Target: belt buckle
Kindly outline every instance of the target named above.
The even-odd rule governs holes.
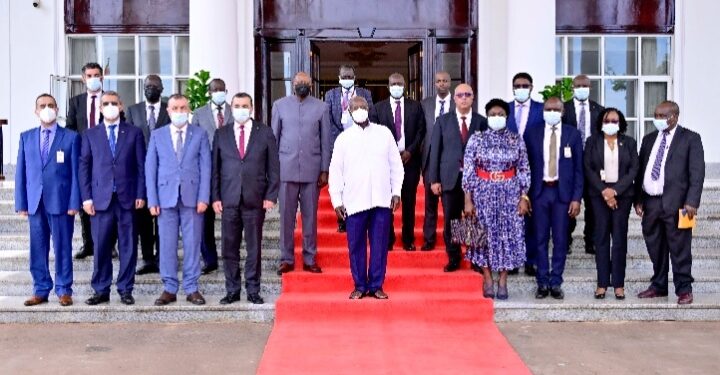
[[[490,173],[490,177],[491,181],[496,182],[501,182],[505,180],[505,176],[504,176],[503,172],[495,171],[491,172]]]

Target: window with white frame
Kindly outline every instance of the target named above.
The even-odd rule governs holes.
[[[587,74],[591,80],[591,99],[607,107],[616,107],[624,113],[628,122],[627,135],[639,139],[654,129],[652,122],[655,106],[661,102],[670,98],[672,90],[672,61],[671,57],[672,39],[667,35],[557,35],[556,40],[556,75],[558,80],[565,77],[573,77],[579,74]]]
[[[127,107],[144,99],[143,79],[150,74],[156,74],[161,77],[164,88],[162,97],[166,98],[175,93],[185,91],[189,73],[189,37],[185,35],[76,35],[68,36],[67,47],[67,71],[70,89],[69,98],[86,91],[81,78],[83,65],[89,62],[98,62],[105,70],[103,89],[118,92]]]

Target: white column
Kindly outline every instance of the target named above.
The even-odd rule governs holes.
[[[247,93],[254,97],[255,69],[254,36],[254,1],[239,1],[237,7],[237,24],[238,46],[238,58],[239,64],[237,65],[238,73],[238,91],[242,91]]]

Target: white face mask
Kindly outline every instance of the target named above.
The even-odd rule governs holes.
[[[619,124],[615,123],[603,123],[602,128],[603,133],[609,136],[612,136],[618,133],[619,129]]]
[[[516,101],[521,103],[526,101],[529,99],[530,95],[530,89],[526,88],[517,88],[519,89],[514,89],[514,96]]]
[[[580,101],[584,101],[588,99],[589,97],[590,92],[590,88],[588,87],[578,87],[573,90],[575,98]]]
[[[57,116],[57,113],[55,109],[47,107],[45,107],[40,111],[38,115],[41,121],[48,124],[52,123],[56,120]]]
[[[104,118],[106,121],[104,122],[112,122],[116,120],[119,116],[120,111],[118,106],[110,105],[103,107],[102,111]]]
[[[661,132],[666,130],[669,127],[667,119],[653,119],[653,123],[657,130]]]
[[[86,78],[86,86],[87,90],[91,92],[95,92],[99,91],[102,87],[102,82],[101,82],[99,77],[94,77],[90,78]]]
[[[560,123],[562,114],[560,113],[562,112],[552,111],[544,111],[543,113],[543,117],[545,122],[550,125],[556,125]]]
[[[182,112],[174,112],[170,114],[171,119],[171,123],[175,126],[179,128],[186,124],[188,120],[188,113]]]
[[[402,97],[404,92],[404,86],[392,85],[394,86],[390,86],[389,90],[392,97],[396,99],[398,99]]]
[[[226,92],[222,91],[218,91],[220,92],[212,92],[211,95],[211,100],[217,105],[221,105],[225,103],[226,99]]]
[[[250,109],[246,108],[233,108],[232,110],[232,114],[234,119],[237,123],[244,124],[250,117]]]
[[[506,126],[506,117],[502,116],[491,116],[487,118],[488,124],[488,125],[491,129],[496,131],[504,129]]]
[[[339,83],[343,88],[348,89],[352,88],[354,85],[354,79],[339,79]]]
[[[362,108],[359,108],[352,112],[351,115],[354,122],[358,124],[361,124],[366,122],[368,118],[368,111]]]

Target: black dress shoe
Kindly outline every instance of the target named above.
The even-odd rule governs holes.
[[[535,294],[535,298],[538,299],[543,299],[547,297],[550,293],[549,289],[546,287],[538,287]]]
[[[216,264],[212,265],[207,265],[202,268],[201,273],[204,275],[206,275],[217,270],[218,269],[218,265]]]
[[[564,299],[564,293],[561,287],[559,286],[555,286],[550,289],[550,293],[553,298],[558,299]]]
[[[135,304],[135,301],[133,296],[129,293],[124,293],[126,294],[121,294],[121,298],[120,299],[121,303],[125,304],[126,305],[131,305]]]
[[[154,273],[158,273],[159,269],[157,265],[153,264],[145,264],[136,271],[136,275],[142,275]]]
[[[404,250],[409,251],[415,251],[416,249],[415,245],[413,244],[404,244],[403,247]]]
[[[515,275],[519,274],[519,268],[514,268],[508,271],[509,276],[510,275]]]
[[[422,245],[421,250],[422,251],[430,251],[434,249],[435,248],[435,244],[430,242],[426,242]]]
[[[381,289],[379,289],[377,290],[369,293],[369,295],[377,299],[387,299],[389,298],[387,294]]]
[[[239,292],[237,293],[229,293],[218,302],[222,305],[224,305],[231,304],[235,302],[240,301],[240,294]]]
[[[336,230],[340,233],[345,233],[346,231],[346,224],[343,220],[342,222],[338,222],[338,230]]]
[[[352,291],[348,299],[355,300],[361,299],[366,296],[366,293],[357,289],[356,289]]]
[[[108,295],[95,294],[84,302],[88,305],[97,305],[101,303],[108,303],[110,299]]]
[[[81,260],[91,256],[93,256],[93,248],[84,246],[82,246],[79,252],[75,254],[74,258],[78,260]]]
[[[449,261],[444,267],[444,272],[453,272],[459,269],[460,267],[460,261]]]
[[[537,271],[535,267],[534,266],[529,264],[525,264],[524,269],[524,271],[527,276],[531,276],[534,277],[537,275]]]
[[[247,299],[250,303],[255,304],[264,304],[264,301],[262,297],[257,293],[250,293],[252,294],[248,294]]]

